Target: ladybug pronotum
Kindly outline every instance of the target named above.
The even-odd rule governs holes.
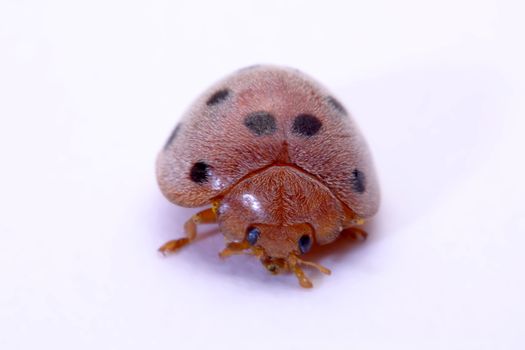
[[[379,187],[367,144],[343,105],[321,85],[297,70],[272,66],[255,66],[240,70],[219,82],[198,98],[175,128],[157,159],[157,178],[162,193],[173,203],[186,207],[211,206],[189,218],[184,227],[186,237],[168,242],[158,249],[165,254],[174,252],[196,239],[198,224],[217,223],[228,244],[219,256],[224,257],[245,253],[255,255],[270,272],[291,271],[296,275],[301,286],[307,288],[313,286],[301,267],[310,266],[330,275],[330,270],[316,263],[304,260],[302,256],[314,246],[332,243],[342,234],[350,234],[354,237],[366,238],[366,233],[359,226],[376,213],[379,205]]]

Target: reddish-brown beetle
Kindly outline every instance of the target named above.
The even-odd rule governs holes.
[[[302,260],[300,256],[309,251],[313,244],[323,245],[333,242],[344,230],[366,237],[366,233],[356,227],[376,213],[379,203],[379,189],[369,150],[355,123],[342,105],[322,86],[296,70],[271,66],[253,66],[239,71],[219,82],[197,100],[174,130],[157,159],[157,177],[162,192],[173,203],[187,207],[196,207],[211,204],[210,208],[197,213],[184,225],[186,237],[168,242],[159,249],[163,254],[173,252],[195,239],[197,224],[217,222],[228,243],[220,254],[223,258],[240,252],[256,255],[270,272],[293,271],[302,287],[312,287],[311,283],[302,270],[301,265],[312,266],[329,275],[329,270],[315,263]]]

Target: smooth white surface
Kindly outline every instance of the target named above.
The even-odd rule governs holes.
[[[479,1],[364,1],[280,2],[100,1],[78,2],[2,1],[0,5],[0,238],[0,349],[195,349],[523,349],[525,342],[525,218],[523,206],[525,172],[523,154],[525,148],[523,14],[521,2]],[[302,291],[292,275],[271,277],[253,257],[236,257],[222,262],[216,254],[224,245],[212,227],[205,227],[203,238],[174,257],[162,258],[155,251],[161,243],[181,235],[183,222],[194,210],[177,208],[164,200],[154,178],[154,159],[181,113],[204,88],[237,68],[261,62],[294,66],[317,78],[345,103],[362,128],[374,152],[383,191],[383,203],[366,243],[352,246],[344,241],[319,256],[319,261],[333,270],[332,277],[309,271],[316,288]]]

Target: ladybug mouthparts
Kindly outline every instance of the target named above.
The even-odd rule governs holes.
[[[307,265],[316,268],[321,272],[330,275],[331,271],[323,266],[312,262],[305,261],[292,254],[287,259],[281,258],[273,258],[269,257],[261,258],[261,262],[269,272],[273,274],[277,274],[283,271],[291,271],[295,273],[298,279],[301,286],[307,288],[312,288],[312,283],[306,276],[302,270],[298,265]]]
[[[310,266],[317,269],[324,274],[330,275],[331,271],[327,268],[319,264],[312,262],[303,260],[293,253],[284,258],[279,257],[279,258],[268,256],[262,247],[258,246],[251,246],[247,240],[242,242],[230,242],[227,246],[219,255],[220,257],[225,258],[237,254],[246,254],[253,255],[259,258],[263,266],[271,273],[275,275],[282,272],[291,271],[296,275],[301,286],[305,288],[312,288],[312,283],[305,274],[300,265]]]
[[[281,270],[286,269],[288,267],[285,259],[281,258],[275,258],[267,257],[260,259],[260,260],[263,265],[267,270],[273,274],[277,274],[281,272]]]

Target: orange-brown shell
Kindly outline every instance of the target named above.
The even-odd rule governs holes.
[[[337,198],[359,216],[364,218],[372,216],[377,211],[379,203],[379,187],[368,147],[357,127],[342,105],[321,85],[297,70],[272,66],[257,66],[238,71],[217,83],[195,101],[174,131],[157,160],[157,176],[161,190],[169,200],[181,206],[194,207],[210,203],[212,199],[226,193],[237,183],[249,174],[274,163],[282,156],[283,144],[287,149],[287,161],[315,177],[333,192]],[[256,112],[264,112],[274,116],[276,123],[274,132],[257,135],[246,126],[245,117]],[[300,135],[293,131],[295,118],[302,114],[314,116],[323,124],[315,135]],[[206,182],[197,182],[190,177],[191,170],[197,162],[208,165]]]

